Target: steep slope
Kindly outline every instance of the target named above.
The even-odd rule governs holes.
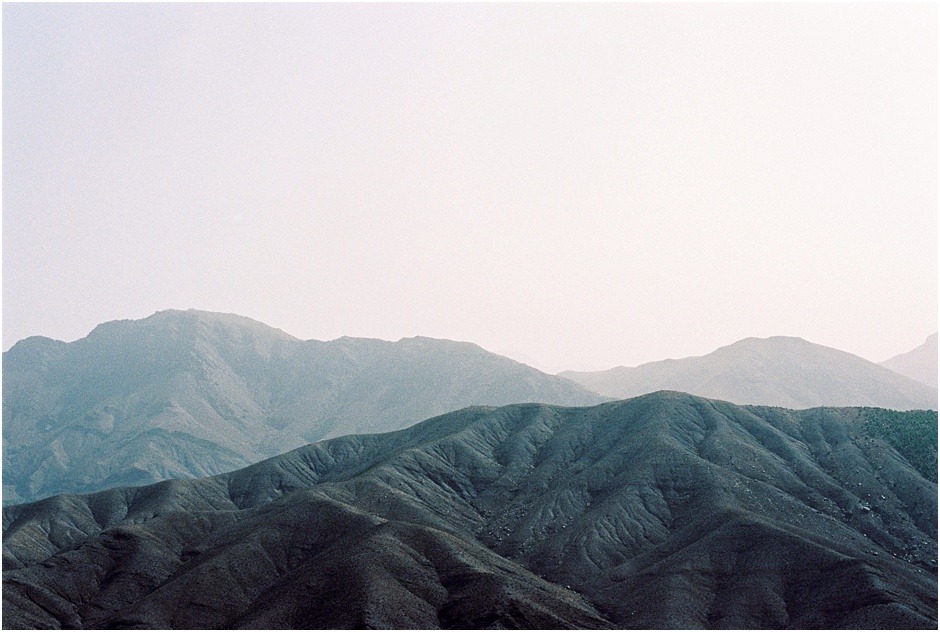
[[[747,338],[703,356],[653,362],[634,367],[620,367],[598,372],[567,371],[559,374],[597,392],[612,397],[629,397],[664,389],[675,390],[737,403],[802,408],[818,406],[874,406],[901,410],[920,409],[937,409],[937,389],[917,382],[854,355],[792,337],[772,337],[767,339]]]
[[[938,384],[938,334],[936,333],[927,338],[922,345],[908,352],[900,354],[880,363],[884,367],[922,383],[936,388]]]
[[[229,471],[324,437],[366,431],[373,432],[399,429],[427,417],[470,405],[542,401],[580,406],[606,400],[572,383],[486,351],[473,344],[425,338],[404,339],[398,342],[343,338],[331,342],[303,341],[245,317],[189,310],[160,312],[144,320],[110,322],[99,326],[85,338],[69,344],[38,337],[23,340],[3,355],[3,464],[4,502],[34,499],[58,493],[91,491],[111,486],[144,484],[171,478],[202,476]]]
[[[461,410],[391,434],[343,437],[310,445],[227,475],[64,497],[4,508],[4,627],[430,627],[811,628],[937,628],[937,486],[919,474],[882,436],[868,431],[874,409],[818,409],[799,411],[737,405],[665,392],[584,409],[531,404]]]

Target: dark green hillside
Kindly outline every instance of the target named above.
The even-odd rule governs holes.
[[[867,429],[873,434],[884,438],[901,454],[926,478],[934,483],[938,482],[938,411],[921,411],[901,412],[883,409],[867,409],[863,413]]]

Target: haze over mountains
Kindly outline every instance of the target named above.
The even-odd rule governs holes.
[[[535,404],[468,408],[390,434],[343,437],[306,446],[230,474],[78,496],[62,496],[4,509],[4,627],[289,628],[551,627],[686,628],[937,628],[937,494],[936,469],[920,471],[877,428],[936,427],[936,414],[829,408],[800,411],[735,405],[671,392],[660,393],[580,409]]]
[[[97,326],[87,337],[69,344],[37,336],[21,341],[3,355],[3,445],[4,503],[21,502],[64,492],[88,492],[118,485],[145,484],[173,478],[199,477],[230,471],[316,440],[347,434],[396,430],[431,416],[467,406],[531,402],[584,406],[668,388],[737,402],[794,407],[862,405],[899,409],[936,408],[937,390],[852,355],[794,338],[746,339],[700,358],[664,361],[594,373],[567,372],[555,377],[468,343],[418,337],[392,342],[347,337],[328,342],[301,340],[251,319],[229,314],[168,310],[137,321],[114,321]]]
[[[767,338],[747,338],[703,356],[652,362],[635,367],[618,367],[604,371],[588,372],[567,371],[559,374],[601,394],[617,398],[625,398],[664,389],[673,390],[744,404],[757,404],[796,408],[823,406],[874,406],[901,410],[920,409],[937,409],[937,388],[922,383],[849,353],[809,342],[800,338],[779,336]]]
[[[908,352],[900,354],[880,363],[884,367],[918,381],[936,388],[938,384],[938,334],[934,333],[920,346]]]
[[[550,375],[468,343],[417,337],[393,342],[345,337],[329,342],[303,341],[248,318],[228,314],[168,310],[137,321],[114,321],[97,326],[87,337],[70,344],[36,336],[21,341],[3,355],[3,502],[19,502],[58,493],[91,491],[117,485],[144,484],[172,478],[204,476],[232,470],[313,441],[343,434],[395,430],[437,414],[472,405],[541,402],[571,405],[592,404],[607,400],[565,379]]]

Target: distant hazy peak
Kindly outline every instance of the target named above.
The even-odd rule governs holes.
[[[878,364],[884,364],[895,359],[925,348],[929,349],[931,347],[936,349],[938,344],[938,333],[936,333],[927,336],[922,344],[910,350],[896,354]]]
[[[776,336],[760,337],[752,336],[744,338],[727,346],[732,346],[736,344],[747,343],[767,342],[774,343],[791,343],[793,344],[808,343],[808,341],[800,337],[795,336],[775,335]]]
[[[464,341],[458,341],[442,338],[436,338],[418,335],[416,336],[404,337],[400,338],[398,342],[412,343],[416,344],[435,343],[449,343],[457,345],[463,345],[478,346],[473,343]]]
[[[225,471],[326,436],[399,429],[425,418],[474,404],[500,405],[530,400],[569,405],[593,404],[607,399],[576,384],[487,351],[471,343],[420,337],[392,341],[346,337],[332,341],[300,340],[246,317],[193,310],[166,310],[142,319],[105,322],[83,339],[67,344],[38,339],[21,344],[13,354],[5,354],[3,440],[17,446],[17,455],[4,455],[4,498],[33,498],[65,491],[84,491],[120,483],[132,484]],[[110,454],[106,464],[99,457]]]
[[[356,345],[364,345],[398,347],[404,347],[408,346],[419,347],[433,346],[470,349],[478,349],[487,353],[491,353],[474,343],[470,342],[423,336],[402,337],[396,341],[370,337],[342,336],[326,342],[331,343],[342,343]],[[308,342],[325,342],[312,339]]]
[[[926,338],[923,344],[907,352],[899,354],[880,363],[884,367],[921,383],[936,387],[938,372],[938,334],[934,333]]]
[[[753,337],[749,337],[716,349],[716,352],[725,349],[766,349],[770,348],[777,349],[792,349],[805,348],[828,349],[835,351],[839,350],[806,340],[800,337],[788,336],[772,336],[767,338]]]
[[[924,343],[918,348],[924,347],[929,349],[931,348],[935,350],[938,348],[938,333],[934,332],[936,333],[930,335],[926,338]],[[898,355],[904,355],[903,353]]]
[[[176,319],[193,319],[206,324],[218,324],[236,327],[244,327],[268,332],[295,340],[299,339],[278,328],[273,327],[262,322],[251,318],[232,313],[204,311],[191,308],[187,310],[179,310],[171,309],[159,311],[141,321],[165,319],[171,320]]]
[[[350,350],[374,350],[381,349],[393,351],[413,353],[418,352],[470,354],[469,356],[484,356],[494,359],[499,358],[508,362],[528,367],[525,363],[516,360],[488,350],[473,342],[423,336],[403,337],[395,341],[375,338],[343,336],[330,341],[308,340],[308,344],[335,344]]]
[[[16,359],[21,357],[26,358],[49,354],[53,354],[67,347],[68,343],[43,336],[30,336],[17,342],[7,351],[3,355],[5,362],[16,361]]]
[[[20,340],[13,345],[10,350],[11,351],[16,348],[51,348],[66,345],[69,343],[40,335],[35,335]]]
[[[585,372],[569,371],[558,374],[606,396],[623,398],[663,389],[677,390],[743,404],[759,404],[801,408],[820,406],[876,406],[897,409],[937,409],[937,388],[892,366],[881,366],[850,353],[791,336],[776,336],[767,338],[748,337],[704,355],[646,363],[633,368],[621,367],[604,371]],[[936,379],[936,351],[934,347],[932,361],[925,364],[933,367],[934,384]]]
[[[234,314],[213,312],[192,309],[184,310],[169,309],[160,311],[141,319],[122,319],[104,322],[98,325],[89,333],[88,338],[119,332],[151,328],[169,329],[186,328],[201,325],[206,327],[221,328],[233,331],[251,332],[253,334],[294,341],[299,340],[283,331],[247,317]]]
[[[673,363],[678,363],[734,353],[740,351],[761,351],[770,349],[779,350],[794,350],[799,348],[825,350],[848,355],[852,354],[805,340],[799,337],[789,336],[772,336],[763,338],[759,337],[748,337],[720,347],[706,354],[664,359],[647,362],[634,367],[630,367],[623,365],[610,369],[610,371],[630,370],[646,366]],[[597,373],[601,372],[564,371],[558,375],[590,373]]]

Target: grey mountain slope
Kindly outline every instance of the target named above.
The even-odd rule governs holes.
[[[475,404],[496,405],[536,400],[578,406],[607,400],[569,381],[485,351],[474,344],[424,338],[404,339],[398,342],[349,338],[328,342],[299,340],[278,330],[240,316],[193,311],[163,311],[143,320],[102,323],[85,338],[68,344],[38,337],[22,340],[3,355],[3,466],[4,502],[29,500],[62,492],[86,492],[117,485],[143,484],[171,478],[202,476],[230,471],[321,438],[351,433],[395,430],[436,414]]]
[[[880,365],[902,375],[922,383],[936,388],[938,384],[938,334],[934,333],[920,346],[908,352],[900,354],[880,363]]]
[[[230,474],[78,496],[61,496],[4,509],[4,627],[371,627],[870,628],[937,628],[937,489],[888,444],[866,431],[866,409],[791,410],[740,406],[674,393],[664,392],[584,409],[530,404],[464,409],[391,434],[350,436],[309,445]]]
[[[604,371],[586,372],[567,371],[560,374],[596,392],[613,397],[629,397],[664,389],[675,390],[737,403],[802,408],[821,406],[873,406],[900,410],[937,409],[937,389],[917,382],[852,354],[791,337],[772,337],[767,339],[747,338],[703,356],[653,362],[634,367],[619,367]]]

